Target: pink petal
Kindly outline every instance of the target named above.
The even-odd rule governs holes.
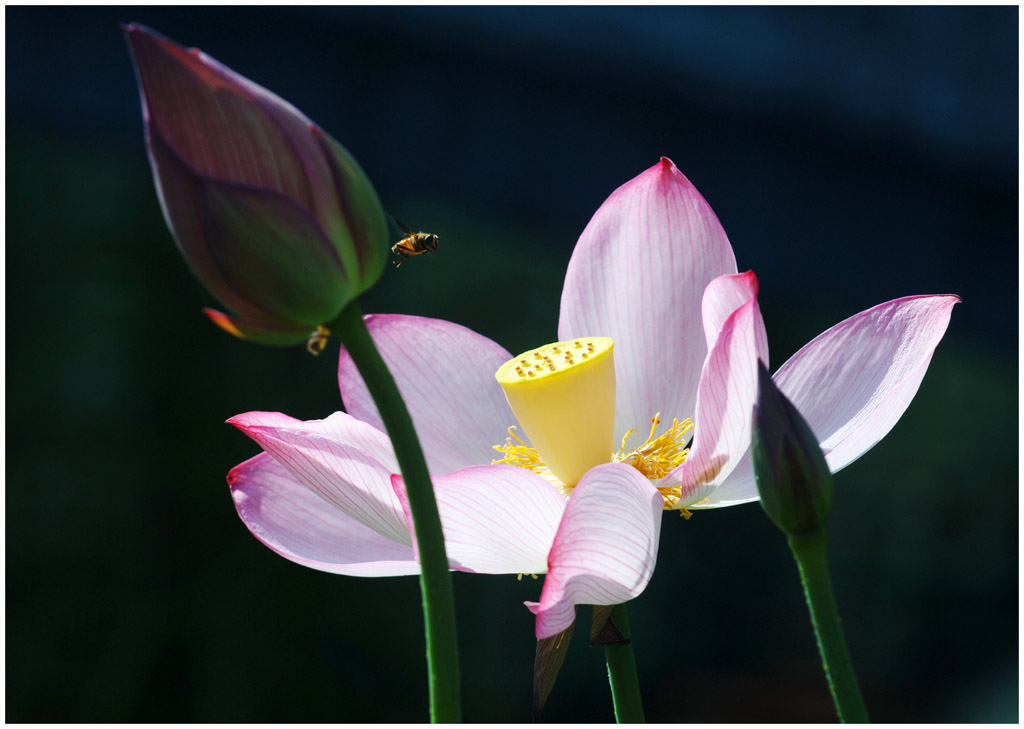
[[[443,320],[401,315],[369,315],[364,318],[372,338],[394,378],[410,412],[431,473],[447,473],[472,465],[489,464],[495,457],[494,445],[503,444],[515,419],[494,376],[498,367],[513,356],[499,345],[467,328]],[[339,383],[344,404],[350,414],[383,430],[379,415],[351,358],[343,348],[339,364]]]
[[[525,603],[537,615],[536,636],[539,640],[558,634],[573,623],[576,604],[611,605],[623,603],[639,595],[645,588],[654,570],[660,531],[663,498],[650,482],[633,468],[620,464],[605,464],[590,470],[573,490],[548,559],[548,572],[539,603]]]
[[[349,517],[299,482],[269,454],[262,453],[237,466],[228,474],[228,481],[239,516],[254,536],[278,554],[294,562],[326,572],[356,576],[383,576],[419,574],[419,567],[411,548],[381,535]]]
[[[836,472],[860,457],[891,430],[915,395],[935,349],[948,325],[952,308],[961,299],[951,295],[905,297],[879,305],[854,316],[829,329],[806,345],[781,367],[773,377],[780,388],[800,411],[818,437],[831,470]],[[702,507],[728,506],[758,500],[749,451],[733,472]]]
[[[934,351],[947,328],[953,306],[961,300],[953,295],[906,297],[878,305],[843,321],[812,340],[785,363],[774,376],[775,382],[801,413],[819,439],[830,468],[835,472],[856,460],[887,434],[899,419],[918,390]]]
[[[705,287],[717,276],[737,272],[732,248],[715,214],[696,189],[666,157],[661,162],[619,188],[599,208],[581,236],[569,264],[562,295],[559,328],[559,340],[585,336],[608,336],[614,339],[617,382],[616,432],[623,433],[630,428],[643,428],[658,411],[663,421],[692,416],[701,369],[707,349],[698,316]]]
[[[391,487],[390,474],[398,470],[390,444],[385,435],[371,426],[343,413],[336,413],[324,420],[300,421],[279,413],[250,412],[231,418],[228,422],[243,431],[282,464],[290,474],[331,505],[383,536],[406,545],[412,544],[402,508]]]
[[[702,509],[720,508],[737,505],[759,500],[759,494],[754,479],[750,448],[738,460],[735,468],[707,497],[698,504],[692,504],[686,508],[693,510]]]
[[[756,299],[757,283],[752,272],[744,283],[744,289],[750,298],[728,316],[721,327],[714,345],[708,354],[701,377],[694,417],[694,437],[687,460],[666,477],[666,482],[680,483],[683,490],[679,506],[688,506],[703,499],[725,480],[749,447],[752,411],[756,395],[756,364],[758,360],[758,329],[763,327]]]
[[[755,328],[755,341],[759,357],[768,367],[768,343],[765,325],[756,300],[758,292],[758,280],[752,271],[739,274],[723,275],[713,280],[705,290],[702,301],[702,311],[706,341],[709,350],[713,347],[723,326],[730,315],[750,300],[755,299],[754,324]]]
[[[566,505],[566,499],[546,480],[529,470],[505,465],[471,467],[432,479],[445,539],[446,551],[451,568],[462,571],[492,574],[544,574],[547,570],[547,556]],[[410,532],[412,523],[405,486],[401,475],[392,475],[392,482],[406,513]]]

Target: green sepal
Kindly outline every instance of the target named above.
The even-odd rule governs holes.
[[[311,327],[335,318],[350,298],[351,289],[337,253],[315,220],[293,201],[275,192],[225,183],[206,181],[203,186],[204,227],[212,256],[223,277],[234,290],[278,320]]]
[[[342,219],[335,224],[329,224],[327,233],[334,243],[352,282],[353,290],[352,297],[357,296],[372,286],[380,278],[387,263],[390,247],[388,226],[384,209],[370,180],[353,156],[337,141],[314,125],[311,131],[320,144],[332,172]]]

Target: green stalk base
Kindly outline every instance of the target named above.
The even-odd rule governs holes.
[[[820,529],[808,534],[788,536],[789,544],[798,566],[825,673],[840,721],[844,723],[868,723],[869,719],[858,684],[842,629],[828,571],[825,532]]]
[[[606,659],[615,715],[617,723],[645,723],[644,715],[634,654],[631,642],[625,645],[605,647]],[[612,610],[611,620],[625,638],[631,638],[626,605],[620,604]]]

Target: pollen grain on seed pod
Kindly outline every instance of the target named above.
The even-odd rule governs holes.
[[[582,345],[580,341],[579,340],[575,340],[574,343],[574,348],[582,348]]]

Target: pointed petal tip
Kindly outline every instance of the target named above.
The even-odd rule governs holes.
[[[168,50],[183,50],[181,46],[174,41],[149,27],[137,22],[133,21],[126,24],[121,24],[121,29],[126,39],[134,50],[139,42],[150,41],[159,45]]]
[[[657,164],[647,171],[657,176],[662,180],[668,182],[680,183],[689,188],[696,189],[686,176],[679,169],[669,157],[662,156]]]
[[[759,281],[754,271],[749,270],[745,272],[739,273],[733,275],[737,280],[741,280],[748,285],[754,298],[756,298],[759,292]]]
[[[950,293],[945,294],[933,294],[911,295],[895,299],[889,302],[884,302],[878,306],[918,299],[945,299],[950,307],[962,302],[962,298],[958,295]]]
[[[234,491],[236,487],[244,477],[243,470],[250,462],[246,461],[236,465],[230,469],[226,477],[226,480],[229,486],[229,490]]]
[[[667,157],[662,156],[657,164],[647,171],[666,179],[680,179],[688,181],[671,159]]]
[[[305,342],[310,334],[310,327],[279,321],[264,321],[253,318],[227,314],[211,308],[203,308],[203,313],[213,323],[224,331],[242,340],[272,346],[291,346]]]
[[[230,417],[224,423],[232,426],[245,433],[247,433],[253,424],[252,412],[246,412]]]
[[[233,416],[225,421],[225,423],[237,428],[248,435],[253,430],[261,426],[274,425],[286,425],[296,421],[291,417],[279,412],[255,411],[250,411]]]
[[[122,32],[126,37],[130,37],[134,35],[149,35],[153,33],[147,27],[133,21],[126,23],[120,23],[119,26]]]
[[[202,312],[206,316],[217,326],[230,334],[244,340],[245,336],[233,323],[230,317],[222,312],[209,308],[203,308]]]

